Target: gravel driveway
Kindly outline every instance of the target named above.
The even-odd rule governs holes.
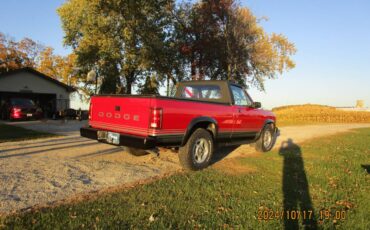
[[[164,175],[182,170],[177,159],[177,155],[169,151],[162,150],[159,157],[152,154],[140,157],[131,156],[121,148],[79,137],[77,129],[85,123],[76,121],[70,121],[65,124],[53,121],[48,123],[36,122],[16,124],[23,127],[38,130],[53,132],[65,135],[60,137],[14,142],[0,143],[0,213],[7,213],[37,205],[47,205],[60,200],[72,197],[78,194],[83,194],[150,178],[156,176]],[[347,131],[352,128],[370,127],[370,124],[337,124],[333,125],[318,125],[299,127],[282,127],[276,146],[279,147],[281,141],[292,138],[294,142],[299,143],[314,137],[324,136]],[[227,159],[255,152],[248,145],[244,145],[227,154],[222,150],[215,154],[224,154]],[[219,160],[215,165],[222,166],[223,160]]]

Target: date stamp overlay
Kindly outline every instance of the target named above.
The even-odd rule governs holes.
[[[285,211],[281,210],[277,211],[271,210],[259,210],[257,214],[257,219],[266,221],[271,220],[277,219],[300,220],[300,219],[305,220],[312,220],[316,217],[314,217],[314,212],[311,210],[287,210]],[[333,211],[329,210],[321,210],[319,211],[318,212],[318,219],[321,220],[345,220],[347,217],[347,211],[343,210],[337,210]]]
[[[333,221],[334,223],[340,221],[348,219],[348,211],[344,210],[335,210],[323,209],[316,212],[316,213],[312,210],[281,210],[261,209],[257,210],[257,219],[260,221],[283,220],[285,222],[296,222],[301,221],[305,225],[309,225],[316,224],[316,222],[322,223],[324,221]]]

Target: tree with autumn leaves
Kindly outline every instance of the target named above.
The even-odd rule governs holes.
[[[264,90],[264,79],[273,78],[294,67],[291,57],[296,51],[293,43],[289,42],[285,36],[278,34],[267,34],[259,24],[257,19],[248,8],[241,6],[232,0],[204,0],[194,3],[188,2],[177,4],[172,0],[157,0],[153,1],[137,0],[70,0],[58,9],[66,35],[65,44],[72,47],[77,57],[78,64],[86,69],[95,68],[103,79],[101,88],[101,92],[116,93],[131,93],[132,84],[140,82],[141,87],[147,88],[144,82],[150,82],[147,76],[155,76],[158,83],[166,82],[168,87],[180,80],[191,79],[195,80],[206,79],[233,80],[247,87],[254,86]]]
[[[25,38],[18,42],[12,39],[0,32],[0,73],[6,72],[24,67],[36,67],[38,60],[42,47],[38,44],[29,38]]]
[[[25,38],[19,41],[10,38],[2,33],[0,33],[0,73],[8,72],[19,68],[30,67],[35,69],[53,78],[72,86],[77,86],[79,81],[79,76],[76,70],[76,55],[72,53],[66,56],[55,55],[51,47],[46,47],[36,42],[29,38]]]
[[[65,35],[64,44],[73,48],[73,53],[65,57],[55,55],[51,47],[43,47],[29,39],[16,42],[0,34],[0,72],[27,66],[33,67],[50,76],[71,85],[85,89],[88,94],[94,92],[87,85],[92,83],[87,74],[93,69],[100,81],[100,93],[132,93],[132,86],[136,84],[140,93],[158,92],[158,87],[165,84],[168,94],[178,81],[187,80],[232,80],[247,87],[253,86],[264,91],[264,80],[274,78],[295,66],[291,58],[296,51],[295,46],[284,35],[265,32],[251,11],[232,0],[201,0],[197,2],[187,2],[177,3],[173,0],[156,0],[152,1],[138,0],[69,0],[58,9]]]
[[[232,0],[209,0],[207,1],[203,0],[193,4],[187,3],[182,3],[175,11],[175,35],[178,42],[181,55],[185,57],[185,60],[189,67],[191,79],[233,80],[247,87],[254,86],[262,90],[264,89],[264,80],[267,78],[273,78],[287,70],[292,69],[295,65],[291,58],[296,51],[294,44],[288,41],[285,36],[278,34],[267,34],[259,24],[257,19],[248,8],[240,6]]]

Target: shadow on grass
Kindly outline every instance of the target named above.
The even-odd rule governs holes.
[[[210,162],[210,165],[212,165],[222,160],[226,157],[232,152],[240,146],[238,145],[234,145],[236,146],[230,146],[217,148],[214,152]]]
[[[361,166],[364,170],[365,168],[365,170],[369,175],[370,173],[370,165],[368,164],[361,164]]]
[[[309,187],[307,177],[305,172],[301,149],[299,145],[295,144],[290,137],[287,141],[283,141],[279,150],[279,154],[284,158],[283,163],[283,179],[282,188],[283,192],[284,220],[284,225],[285,229],[299,229],[299,221],[301,221],[305,229],[317,229],[317,224],[309,191]],[[296,214],[300,213],[300,219]],[[305,217],[302,215],[306,214]]]

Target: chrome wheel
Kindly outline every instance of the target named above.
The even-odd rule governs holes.
[[[266,130],[266,132],[264,132],[263,139],[263,144],[265,149],[269,149],[271,144],[272,144],[272,140],[273,140],[271,131],[270,130]]]
[[[208,157],[210,152],[210,148],[208,143],[206,139],[204,138],[201,138],[197,139],[193,149],[194,159],[196,163],[200,164],[204,162],[207,158]]]

